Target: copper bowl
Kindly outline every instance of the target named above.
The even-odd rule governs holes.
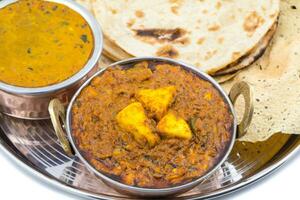
[[[158,189],[144,188],[127,185],[117,181],[102,173],[92,166],[82,153],[75,142],[72,132],[72,108],[75,101],[78,96],[85,87],[89,85],[93,78],[104,73],[107,68],[103,69],[98,72],[81,86],[72,99],[67,109],[56,99],[52,100],[49,105],[49,110],[54,128],[60,142],[65,152],[70,156],[74,156],[74,152],[83,162],[86,166],[107,184],[118,191],[128,194],[133,195],[147,197],[158,197],[172,195],[176,195],[188,191],[200,183],[224,163],[234,145],[236,138],[242,136],[250,125],[253,113],[253,100],[251,88],[246,82],[239,82],[234,85],[231,90],[229,96],[225,93],[221,86],[211,77],[195,67],[171,59],[152,57],[146,57],[142,58],[134,58],[127,60],[118,62],[113,64],[108,67],[114,67],[119,66],[125,69],[129,68],[140,62],[145,61],[171,64],[179,66],[183,69],[191,72],[195,74],[200,78],[209,82],[217,89],[224,100],[224,102],[228,104],[229,110],[234,118],[230,140],[221,157],[214,167],[206,172],[203,176],[201,176],[190,182],[172,187]],[[239,95],[242,95],[245,101],[245,109],[242,121],[238,124],[237,119],[233,105]]]
[[[58,97],[66,106],[72,96],[82,83],[95,73],[97,69],[97,63],[101,54],[103,46],[103,38],[101,29],[95,18],[84,8],[75,2],[67,0],[46,0],[51,2],[55,2],[66,6],[80,14],[88,23],[92,31],[94,38],[94,47],[93,52],[87,63],[81,70],[71,77],[64,81],[53,85],[35,88],[31,88],[19,87],[0,82],[0,111],[8,115],[19,118],[30,119],[44,119],[49,118],[48,107],[50,100]],[[16,0],[6,0],[0,2],[0,9],[18,1]]]

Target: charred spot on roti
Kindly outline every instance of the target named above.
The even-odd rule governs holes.
[[[233,52],[232,55],[232,60],[234,60],[238,59],[241,55],[241,53],[239,52]]]
[[[129,28],[133,26],[135,22],[135,19],[130,19],[127,23],[127,27],[129,27]]]
[[[219,37],[218,39],[218,43],[221,44],[223,44],[224,40],[224,37]]]
[[[182,5],[183,1],[181,0],[169,0],[169,2],[171,5],[170,9],[173,14],[178,15],[178,11]]]
[[[145,14],[144,13],[144,12],[140,10],[136,10],[135,12],[135,16],[139,18],[143,18]]]
[[[214,32],[220,30],[221,26],[220,28],[220,25],[216,24],[211,24],[210,26],[209,24],[208,30],[212,32]]]
[[[178,7],[182,5],[183,1],[184,0],[169,0],[169,2],[170,4],[178,6]]]
[[[165,57],[174,58],[178,57],[179,53],[172,45],[166,45],[161,47],[160,47],[156,53],[157,56]]]
[[[258,28],[263,24],[265,20],[254,11],[255,12],[253,12],[246,17],[243,25],[244,30],[248,33],[248,36],[252,36],[253,34],[256,30]]]
[[[218,1],[215,6],[215,7],[218,11],[221,7],[222,6],[221,2]]]
[[[198,46],[199,45],[202,45],[205,40],[205,38],[204,37],[200,37],[197,41]]]
[[[178,6],[173,6],[170,8],[172,13],[176,15],[178,14]]]
[[[182,30],[184,29],[177,28],[175,29],[151,29],[135,30],[137,35],[143,37],[152,37],[157,39],[158,40],[164,40],[173,41],[185,35],[186,31]]]
[[[217,50],[212,50],[214,51],[210,51],[206,52],[206,54],[204,58],[206,60],[208,60],[214,56],[217,52]]]
[[[169,0],[170,3],[179,3],[183,0]]]
[[[195,66],[200,67],[202,66],[201,63],[197,62],[196,64],[195,62]]]
[[[112,8],[110,10],[112,14],[117,14],[117,10]]]
[[[187,37],[183,37],[185,38],[181,38],[177,40],[176,39],[176,43],[180,44],[184,46],[190,44],[190,39]]]
[[[135,31],[137,37],[141,38],[146,42],[175,42],[182,43],[183,40],[184,42],[184,36],[185,36],[187,32],[183,29],[179,28],[171,29],[162,29],[155,28],[151,29],[136,29],[132,30]]]

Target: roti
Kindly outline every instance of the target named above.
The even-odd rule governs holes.
[[[253,50],[250,51],[249,55],[244,56],[235,62],[224,68],[212,74],[214,78],[221,82],[220,83],[224,82],[232,78],[232,74],[250,65],[263,55],[265,51],[272,39],[276,31],[278,25],[278,21],[276,21],[272,27]],[[108,38],[104,36],[104,49],[103,54],[113,60],[116,61],[127,59],[132,57],[133,56],[129,54],[120,48],[112,41]]]
[[[95,0],[92,2],[94,12],[103,29],[105,36],[119,47],[130,55],[135,56],[156,56],[169,57],[180,60],[196,66],[209,73],[213,73],[237,61],[252,50],[266,34],[271,28],[277,19],[279,12],[279,0],[246,0],[242,2],[237,0],[227,1],[204,1],[188,0],[190,1],[166,0],[138,1],[139,0],[125,1],[117,0],[113,1],[107,0]]]
[[[267,33],[261,40],[258,45],[245,56],[242,57],[235,62],[224,68],[212,74],[214,78],[221,81],[221,83],[226,81],[232,78],[232,73],[234,73],[241,69],[245,68],[253,63],[264,54],[264,53],[275,33],[278,25],[277,20],[272,27]],[[111,41],[108,37],[104,36],[104,49],[103,54],[115,61],[117,61],[127,59],[133,57],[133,56],[129,54],[116,45],[113,41]]]
[[[296,134],[300,134],[300,114],[299,110],[300,104],[300,67],[299,63],[300,57],[300,37],[299,28],[300,30],[299,11],[293,8],[300,8],[300,1],[293,0],[281,1],[281,15],[277,32],[274,37],[272,44],[263,57],[250,67],[244,70],[240,71],[234,80],[222,85],[225,89],[229,90],[234,83],[243,80],[248,82],[253,88],[255,98],[254,105],[254,114],[252,122],[247,133],[241,140],[253,142],[266,140],[276,133]],[[236,108],[237,112],[241,111],[243,105],[237,103]]]

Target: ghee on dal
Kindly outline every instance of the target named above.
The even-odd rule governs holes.
[[[0,51],[0,81],[12,85],[23,87],[40,87],[55,84],[63,81],[75,74],[83,68],[87,62],[93,50],[94,39],[89,25],[81,15],[64,5],[52,2],[36,0],[21,0],[0,9],[0,42],[1,46]]]

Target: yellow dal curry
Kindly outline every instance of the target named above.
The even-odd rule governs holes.
[[[76,12],[61,4],[46,1],[34,0],[21,0],[0,9],[0,42],[1,46],[0,51],[0,81],[12,85],[24,87],[39,87],[46,86],[61,82],[67,79],[78,72],[87,62],[93,50],[94,39],[90,27],[83,17]]]

